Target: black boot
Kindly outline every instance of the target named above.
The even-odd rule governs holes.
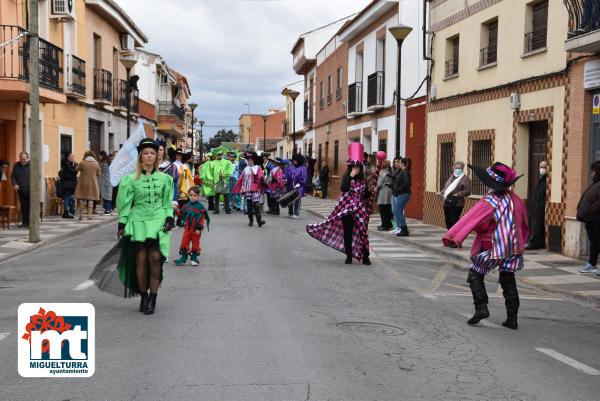
[[[219,200],[220,196],[218,193],[215,197],[214,206],[214,210],[213,214],[218,214],[220,213],[219,208],[220,210],[220,202]]]
[[[141,297],[139,309],[140,312],[145,312],[146,309],[148,304],[148,294],[147,292],[143,292],[142,294],[141,292]]]
[[[401,226],[401,231],[395,236],[401,237],[405,237],[409,236],[408,226]]]
[[[254,209],[258,226],[261,227],[265,224],[265,221],[263,220],[262,219],[260,208],[260,203],[258,202],[254,202]]]
[[[352,264],[352,257],[351,253],[346,253],[347,256],[346,257],[345,264]]]
[[[146,308],[144,312],[146,315],[153,314],[155,310],[156,304],[157,294],[153,293],[150,293],[148,299],[148,303]]]
[[[249,222],[248,226],[251,227],[253,226],[254,221],[253,214],[248,213]]]
[[[364,255],[362,259],[363,266],[364,265],[371,265],[371,262],[368,255]]]
[[[514,273],[506,272],[500,272],[499,278],[499,282],[503,290],[503,295],[505,299],[505,305],[507,313],[507,319],[501,324],[505,327],[515,330],[518,328],[517,316],[520,302]]]
[[[470,285],[474,301],[475,308],[475,312],[472,318],[466,322],[470,325],[478,324],[481,320],[489,317],[489,312],[487,307],[488,301],[488,297],[485,286],[483,274],[470,270],[467,281]]]

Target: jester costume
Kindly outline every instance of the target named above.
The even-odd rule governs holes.
[[[185,264],[189,254],[191,263],[194,266],[198,265],[198,257],[201,252],[200,240],[202,235],[196,231],[203,231],[205,223],[208,230],[210,223],[210,218],[203,204],[198,201],[194,202],[190,201],[180,210],[180,215],[184,223],[184,232],[180,247],[180,252],[181,257],[174,262],[179,266]]]
[[[216,159],[213,163],[214,190],[215,194],[215,198],[214,213],[219,215],[220,201],[221,194],[224,199],[224,205],[226,214],[230,214],[231,210],[229,201],[230,189],[229,187],[230,183],[230,178],[233,173],[233,164],[227,159],[221,159],[224,152],[220,147],[215,151]]]
[[[368,225],[371,213],[372,214],[375,195],[374,191],[380,170],[380,163],[378,163],[376,171],[372,177],[368,188],[365,180],[346,175],[342,183],[342,193],[336,206],[327,219],[319,223],[307,225],[306,229],[309,235],[326,245],[347,255],[347,263],[351,263],[352,258],[362,262],[367,265],[371,263],[368,258],[369,252]],[[355,159],[350,158],[347,163],[358,165],[362,159],[362,143],[351,143],[349,147],[349,155],[353,154],[357,155]]]
[[[528,235],[527,215],[524,203],[510,188],[519,178],[512,169],[500,162],[486,169],[469,166],[480,179],[491,191],[473,206],[448,232],[443,239],[443,245],[459,247],[472,230],[476,234],[471,251],[471,262],[468,280],[474,300],[475,314],[467,323],[475,324],[489,316],[487,294],[484,281],[485,275],[497,267],[499,271],[499,282],[502,288],[507,312],[507,319],[502,325],[512,329],[517,329],[517,315],[520,304],[515,277],[515,273],[523,268],[524,245]]]

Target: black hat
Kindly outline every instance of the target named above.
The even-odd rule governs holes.
[[[305,157],[298,153],[296,153],[292,156],[292,160],[297,162],[299,166],[300,166],[304,165],[305,161]]]
[[[234,152],[228,152],[227,155],[229,157],[237,157],[237,154]]]
[[[485,168],[469,165],[468,166],[482,182],[487,187],[496,191],[500,191],[508,189],[515,184],[515,182],[523,175],[517,176],[516,172],[513,169],[502,163],[496,161],[492,166]]]
[[[176,151],[174,148],[170,147],[167,150],[167,155],[170,161],[173,162],[176,160]]]
[[[159,149],[159,145],[152,139],[148,138],[143,138],[140,142],[137,148],[138,152],[140,152],[145,148],[152,148],[156,151],[160,150]]]
[[[185,154],[183,150],[180,148],[178,148],[175,150],[176,154],[184,155]]]

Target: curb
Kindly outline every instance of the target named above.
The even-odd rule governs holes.
[[[402,237],[402,240],[394,239],[396,236],[387,236],[371,228],[369,230],[369,235],[374,235],[379,238],[387,239],[401,243],[403,241],[420,250],[435,254],[439,256],[443,256],[446,260],[454,264],[454,268],[460,271],[465,271],[466,269],[459,266],[469,262],[468,258],[463,256],[454,254],[445,250],[442,247],[438,248],[426,245],[423,244],[417,241],[412,241],[406,237]],[[600,297],[592,295],[582,295],[571,291],[565,290],[530,280],[526,277],[520,277],[519,280],[526,284],[552,293],[565,295],[582,301],[600,304]],[[326,217],[319,213],[309,209],[303,209],[306,211],[319,218],[325,219]]]
[[[90,227],[91,226],[82,227],[61,235],[58,235],[45,241],[41,241],[27,248],[18,250],[2,259],[0,259],[0,267],[9,262],[17,257],[35,250],[39,250],[49,246],[66,240],[88,231],[94,231],[117,221],[118,217],[115,217],[94,225]]]

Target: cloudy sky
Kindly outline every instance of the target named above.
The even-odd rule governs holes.
[[[301,34],[360,11],[371,0],[131,0],[118,0],[118,2],[150,39],[147,49],[162,55],[170,66],[187,76],[190,83],[193,101],[199,104],[194,116],[207,121],[206,133],[212,136],[221,127],[237,130],[239,115],[247,111],[245,104],[249,104],[251,113],[264,113],[269,108],[283,108],[285,104],[281,91],[284,86],[302,79],[292,69],[291,48]]]

